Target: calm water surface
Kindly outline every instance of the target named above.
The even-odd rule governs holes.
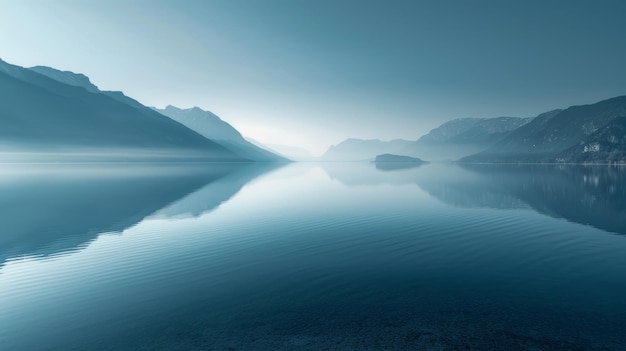
[[[432,164],[414,168],[377,167],[370,163],[261,165],[0,165],[0,350],[626,350],[626,169],[613,167],[452,165]]]

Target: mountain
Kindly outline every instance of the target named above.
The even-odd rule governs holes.
[[[93,84],[88,77],[82,74],[69,71],[63,71],[44,66],[37,66],[29,68],[30,70],[46,76],[62,83],[74,86],[81,87],[90,92],[99,93],[106,95],[118,101],[140,109],[150,109],[137,101],[123,94],[123,92],[117,91],[103,91]]]
[[[580,143],[584,143],[585,139],[609,124],[615,117],[626,116],[626,96],[622,96],[587,105],[573,106],[561,111],[552,111],[539,116],[529,123],[516,130],[504,139],[485,151],[463,158],[462,162],[554,162],[560,154]],[[568,158],[576,158],[570,154]]]
[[[459,118],[461,119],[456,119],[446,122],[419,138],[416,142],[416,144],[423,145],[430,145],[444,143],[452,138],[461,134],[469,130],[483,119],[478,118]]]
[[[188,109],[182,109],[169,105],[164,109],[160,109],[152,108],[156,111],[182,124],[207,138],[217,142],[234,152],[247,158],[257,161],[270,161],[287,162],[287,159],[255,145],[246,140],[242,136],[236,129],[213,113],[196,107]]]
[[[96,93],[101,91],[92,83],[88,77],[82,74],[69,71],[61,71],[50,67],[42,66],[36,66],[29,68],[30,70],[36,72],[63,83],[66,84],[85,88],[87,91]]]
[[[530,122],[533,118],[503,117],[498,117],[494,118],[465,118],[457,119],[447,122],[432,130],[402,151],[405,154],[428,158],[430,160],[453,160],[482,151],[502,140],[515,130],[525,125]]]
[[[397,139],[389,141],[383,141],[376,139],[365,140],[361,139],[354,139],[350,138],[336,145],[332,145],[321,158],[323,161],[354,161],[373,160],[377,154],[395,153],[408,147],[413,142],[405,140]]]
[[[621,116],[614,119],[606,125],[582,140],[580,143],[566,150],[557,157],[557,160],[562,162],[583,163],[626,163],[626,116]]]
[[[450,138],[446,142],[450,144],[467,145],[467,144],[486,145],[490,146],[498,142],[508,136],[513,131],[529,123],[534,118],[502,117],[481,119],[475,125],[461,133]]]
[[[48,154],[55,152],[67,152],[81,154],[106,154],[108,159],[128,159],[141,154],[142,159],[146,157],[172,159],[190,158],[211,161],[248,161],[246,159],[174,121],[145,107],[135,107],[117,100],[103,93],[88,91],[85,87],[67,84],[31,70],[10,64],[0,60],[0,95],[4,98],[0,108],[0,148],[4,151],[25,151]],[[85,80],[80,78],[75,81],[85,84]]]

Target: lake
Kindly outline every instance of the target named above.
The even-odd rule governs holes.
[[[602,166],[428,164],[415,167],[361,163],[297,163],[285,165],[128,164],[0,165],[0,350],[500,350],[626,350],[626,168]]]

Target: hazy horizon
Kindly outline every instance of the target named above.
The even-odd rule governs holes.
[[[415,140],[446,120],[465,117],[531,117],[548,110],[589,103],[625,94],[626,69],[622,66],[626,50],[623,39],[626,25],[622,19],[626,4],[619,1],[587,2],[527,1],[523,2],[465,1],[313,1],[132,1],[25,1],[5,1],[0,16],[0,59],[25,67],[41,65],[85,74],[102,90],[120,90],[146,105],[160,107],[171,105],[186,108],[196,106],[213,112],[239,130],[245,136],[264,143],[297,146],[318,154],[347,138]]]

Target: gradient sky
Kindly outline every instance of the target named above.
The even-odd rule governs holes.
[[[409,0],[405,1],[333,0],[176,0],[106,0],[0,0],[0,59],[22,66],[44,65],[86,74],[103,90],[121,90],[145,104],[160,107],[170,104],[182,107],[196,106],[213,111],[248,136],[266,143],[296,145],[321,153],[330,145],[349,137],[414,140],[445,120],[462,117],[532,116],[551,109],[594,102],[626,93],[626,0],[554,1]]]

